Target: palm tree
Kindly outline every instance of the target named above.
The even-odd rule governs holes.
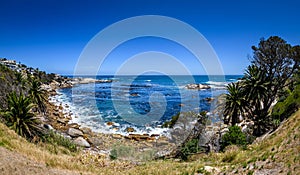
[[[15,87],[16,85],[19,91],[20,92],[22,91],[20,90],[24,90],[26,89],[26,85],[27,81],[26,80],[22,74],[23,73],[15,72],[15,76],[16,80],[14,83]]]
[[[26,97],[22,94],[21,93],[18,97],[15,92],[14,92],[8,95],[8,109],[4,112],[4,116],[6,121],[7,126],[16,131],[16,133],[31,140],[42,135],[43,131],[42,127],[40,127],[40,121],[39,119],[35,117],[34,112],[33,114],[32,109],[35,105],[30,101],[32,100],[28,97]]]
[[[242,82],[243,87],[245,91],[245,96],[251,107],[249,111],[249,115],[248,117],[252,119],[254,121],[255,125],[255,129],[254,133],[258,135],[263,132],[263,128],[266,128],[269,122],[268,120],[266,106],[264,106],[265,102],[269,101],[271,89],[268,89],[269,86],[271,82],[267,80],[266,74],[256,66],[252,65],[247,67],[247,69]]]
[[[242,82],[242,85],[244,89],[247,101],[249,101],[251,105],[255,108],[259,109],[263,108],[263,103],[262,103],[267,97],[268,99],[268,88],[267,88],[270,83],[271,82],[268,82],[263,71],[259,70],[259,68],[257,66],[253,65],[249,66],[248,66]]]
[[[41,84],[38,80],[34,79],[32,79],[31,84],[31,86],[29,90],[29,94],[32,99],[33,103],[37,105],[39,111],[45,113],[46,111],[46,107],[45,102],[47,101],[47,97],[46,92],[45,90],[41,88]]]
[[[244,94],[242,88],[239,83],[232,83],[227,86],[228,95],[227,93],[226,95],[226,99],[224,113],[224,123],[227,123],[225,124],[231,123],[231,125],[234,125],[239,122],[239,117],[241,114],[242,116],[244,112],[247,111],[248,105],[244,96]]]

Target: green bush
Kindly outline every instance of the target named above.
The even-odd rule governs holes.
[[[78,150],[76,144],[74,144],[71,140],[60,135],[52,131],[49,132],[49,133],[44,136],[44,141],[53,145],[60,146],[62,146],[66,148],[70,151],[72,152],[76,152]]]
[[[236,126],[233,126],[229,127],[229,131],[223,135],[222,139],[221,140],[221,150],[224,150],[225,147],[229,145],[235,145],[240,146],[244,148],[246,147],[247,143],[246,135],[241,131],[240,127]]]
[[[182,160],[187,160],[189,155],[194,154],[192,153],[197,153],[201,151],[203,151],[203,150],[200,146],[199,148],[198,139],[191,139],[190,141],[186,142],[182,148],[181,147],[180,153],[179,155]]]
[[[116,160],[118,158],[118,154],[116,149],[112,149],[110,152],[110,156],[109,154],[111,160]]]
[[[110,155],[111,160],[120,159],[129,159],[133,158],[137,156],[137,152],[136,151],[133,147],[121,145],[115,145],[110,152],[110,153],[109,157]]]
[[[300,85],[297,85],[290,95],[283,101],[277,103],[274,107],[272,111],[272,117],[275,122],[279,120],[280,121],[282,121],[290,116],[300,108]]]

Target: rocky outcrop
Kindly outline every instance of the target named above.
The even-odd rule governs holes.
[[[67,134],[71,136],[72,137],[76,137],[83,136],[83,132],[81,130],[73,128],[69,128],[67,132]]]
[[[208,85],[204,84],[189,84],[185,86],[187,89],[201,90],[202,89],[208,89],[212,88]]]
[[[204,133],[199,136],[199,146],[203,147],[206,151],[207,152],[219,152],[220,150],[220,142],[223,135],[227,132],[228,132],[228,126],[222,122],[217,122],[213,124],[206,126],[205,129]]]
[[[193,139],[196,139],[204,133],[205,129],[205,125],[206,117],[204,117],[199,114],[194,113],[190,112],[185,112],[187,113],[180,113],[180,115],[176,123],[173,127],[171,131],[171,137],[169,141],[170,142],[175,144],[176,145],[172,148],[173,150],[166,155],[162,156],[166,158],[179,157],[181,154],[181,148],[188,142]]]
[[[74,141],[73,141],[76,145],[87,148],[91,147],[91,146],[88,141],[87,141],[82,137],[76,137],[78,138],[74,139]]]
[[[124,137],[124,138],[132,140],[141,141],[149,141],[147,142],[155,141],[157,139],[156,135],[142,134],[129,134],[129,135]]]

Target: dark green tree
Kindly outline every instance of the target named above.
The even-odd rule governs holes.
[[[272,104],[278,96],[277,96],[279,91],[288,85],[287,82],[299,68],[300,46],[294,46],[294,47],[289,44],[284,40],[277,36],[272,36],[266,40],[262,39],[259,44],[258,47],[252,46],[254,53],[252,64],[256,66],[259,70],[263,72],[265,79],[268,83],[265,87],[268,89],[267,94],[267,98],[263,98],[261,102],[262,102],[263,110],[259,111],[261,116],[266,116]]]

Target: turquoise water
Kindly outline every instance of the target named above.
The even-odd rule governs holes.
[[[237,75],[215,76],[208,77],[203,75],[195,76],[175,76],[153,75],[144,75],[140,76],[97,76],[96,79],[112,79],[113,83],[80,84],[76,85],[72,88],[60,90],[61,96],[58,96],[58,101],[69,105],[71,110],[74,114],[74,121],[98,131],[103,132],[123,132],[126,127],[133,127],[137,130],[152,130],[173,116],[180,112],[189,111],[199,112],[204,110],[209,112],[214,107],[205,99],[209,97],[214,98],[219,95],[226,92],[225,86],[229,83],[237,81],[241,76]],[[204,90],[189,90],[184,87],[190,83],[196,83],[207,84],[213,88]],[[108,126],[105,124],[109,121],[114,122],[114,126]],[[113,130],[113,127],[118,128]]]

